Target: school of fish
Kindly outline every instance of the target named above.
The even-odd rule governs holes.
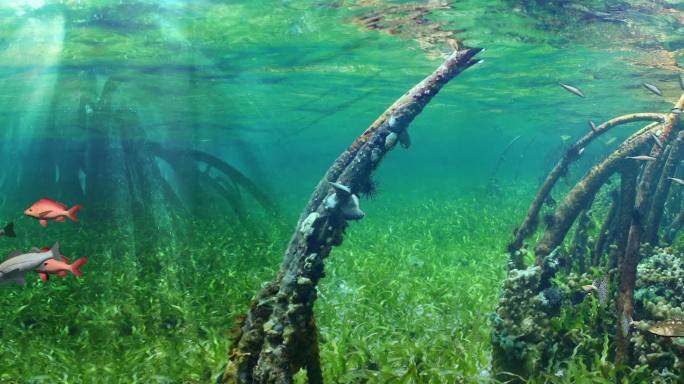
[[[36,272],[42,282],[47,282],[50,275],[55,275],[64,279],[70,273],[77,277],[82,277],[83,273],[80,268],[88,262],[88,258],[80,258],[72,263],[70,259],[61,254],[59,242],[56,242],[51,248],[43,247],[44,248],[33,247],[28,251],[12,251],[0,265],[0,284],[7,283],[13,283],[20,286],[26,286],[26,275],[31,272]],[[40,225],[46,228],[48,225],[48,221],[65,222],[67,218],[75,222],[79,221],[75,214],[82,208],[78,204],[68,209],[66,205],[55,201],[49,198],[42,198],[25,210],[24,215],[38,220]],[[14,228],[14,223],[10,222],[4,228],[0,229],[0,237],[17,237]]]

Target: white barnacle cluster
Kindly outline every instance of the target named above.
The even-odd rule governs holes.
[[[374,147],[371,152],[370,159],[371,157],[371,161],[373,164],[377,164],[380,160],[382,155],[382,151],[380,148],[376,147]]]
[[[302,222],[299,231],[305,238],[309,237],[315,230],[315,225],[316,221],[322,216],[317,212],[311,212]]]
[[[393,114],[388,118],[386,123],[390,133],[386,136],[385,141],[385,149],[390,150],[396,145],[397,141],[400,143],[403,148],[409,148],[411,144],[411,140],[407,130],[406,129],[406,124],[401,122],[397,114]]]
[[[334,182],[330,182],[330,184],[333,188],[333,193],[327,196],[324,202],[324,209],[329,212],[338,211],[341,213],[345,220],[361,220],[366,214],[361,210],[358,196],[352,193],[350,188],[339,183]]]

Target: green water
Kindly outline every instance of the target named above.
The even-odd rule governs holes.
[[[2,163],[0,218],[15,221],[17,239],[0,238],[0,252],[59,243],[68,257],[89,256],[84,278],[52,279],[44,285],[31,273],[26,287],[3,285],[0,301],[0,383],[194,383],[215,381],[227,360],[229,331],[262,284],[275,276],[300,212],[328,166],[386,107],[438,66],[450,49],[446,39],[462,39],[466,45],[487,48],[479,57],[485,60],[448,83],[411,125],[412,148],[390,153],[376,174],[378,196],[361,202],[367,217],[348,228],[345,241],[327,260],[316,310],[324,377],[331,383],[430,383],[491,382],[491,321],[508,261],[505,247],[541,181],[565,148],[588,131],[587,118],[598,123],[628,112],[668,112],[681,92],[675,78],[684,59],[684,6],[679,1],[505,1],[259,0],[245,1],[7,0],[0,7],[0,159]],[[227,180],[227,176],[200,164],[199,172],[179,171],[188,162],[148,154],[140,143],[158,143],[164,148],[202,151],[216,156],[249,178],[276,209],[268,209],[242,184],[230,180],[220,189],[210,180]],[[43,196],[83,206],[80,222],[52,223],[45,230],[32,218],[15,219],[31,204]],[[612,131],[592,144],[558,189],[563,190],[640,126],[633,124]],[[579,86],[588,96],[581,99],[560,89],[559,81]],[[374,11],[386,16],[377,28],[360,22]],[[665,96],[656,96],[642,88],[643,81],[658,85]],[[495,179],[497,193],[484,188]]]

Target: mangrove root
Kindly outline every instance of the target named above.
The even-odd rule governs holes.
[[[409,144],[407,127],[444,85],[464,70],[477,63],[473,58],[481,49],[463,49],[453,52],[436,71],[416,85],[393,104],[337,158],[315,189],[298,222],[277,277],[257,294],[231,344],[228,363],[221,379],[224,383],[265,383],[289,384],[300,369],[306,369],[310,383],[321,383],[321,378],[313,310],[317,283],[324,276],[323,261],[333,247],[341,243],[348,220],[357,220],[364,216],[359,208],[357,195],[361,187],[366,184],[386,153],[399,141],[405,147]]]

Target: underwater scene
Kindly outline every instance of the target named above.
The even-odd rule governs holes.
[[[79,383],[369,384],[374,383],[684,383],[684,80],[684,1],[668,0],[2,0],[0,10],[0,384]]]

